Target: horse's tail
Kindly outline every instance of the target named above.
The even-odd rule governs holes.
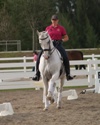
[[[81,55],[83,61],[84,58],[83,57],[83,52],[81,51],[79,51]]]
[[[84,59],[83,54],[83,52],[81,50],[80,52],[82,60]],[[86,68],[86,66],[84,65],[80,65],[80,69],[82,69],[82,66],[85,70]]]

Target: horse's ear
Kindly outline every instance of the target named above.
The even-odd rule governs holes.
[[[39,36],[39,31],[37,29],[37,33]]]
[[[47,30],[46,33],[48,35],[49,35]]]
[[[48,34],[48,31],[46,31],[46,34]]]

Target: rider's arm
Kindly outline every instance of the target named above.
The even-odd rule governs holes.
[[[67,42],[69,39],[68,35],[64,35],[62,39],[63,42]]]

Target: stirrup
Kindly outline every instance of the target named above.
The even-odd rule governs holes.
[[[32,78],[32,80],[37,81],[41,80],[40,79],[40,77],[36,76]]]
[[[68,75],[67,77],[67,81],[72,80],[74,78],[72,76]]]

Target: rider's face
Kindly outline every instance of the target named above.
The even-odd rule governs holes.
[[[53,25],[57,25],[59,20],[58,19],[56,20],[51,20],[51,21]]]

